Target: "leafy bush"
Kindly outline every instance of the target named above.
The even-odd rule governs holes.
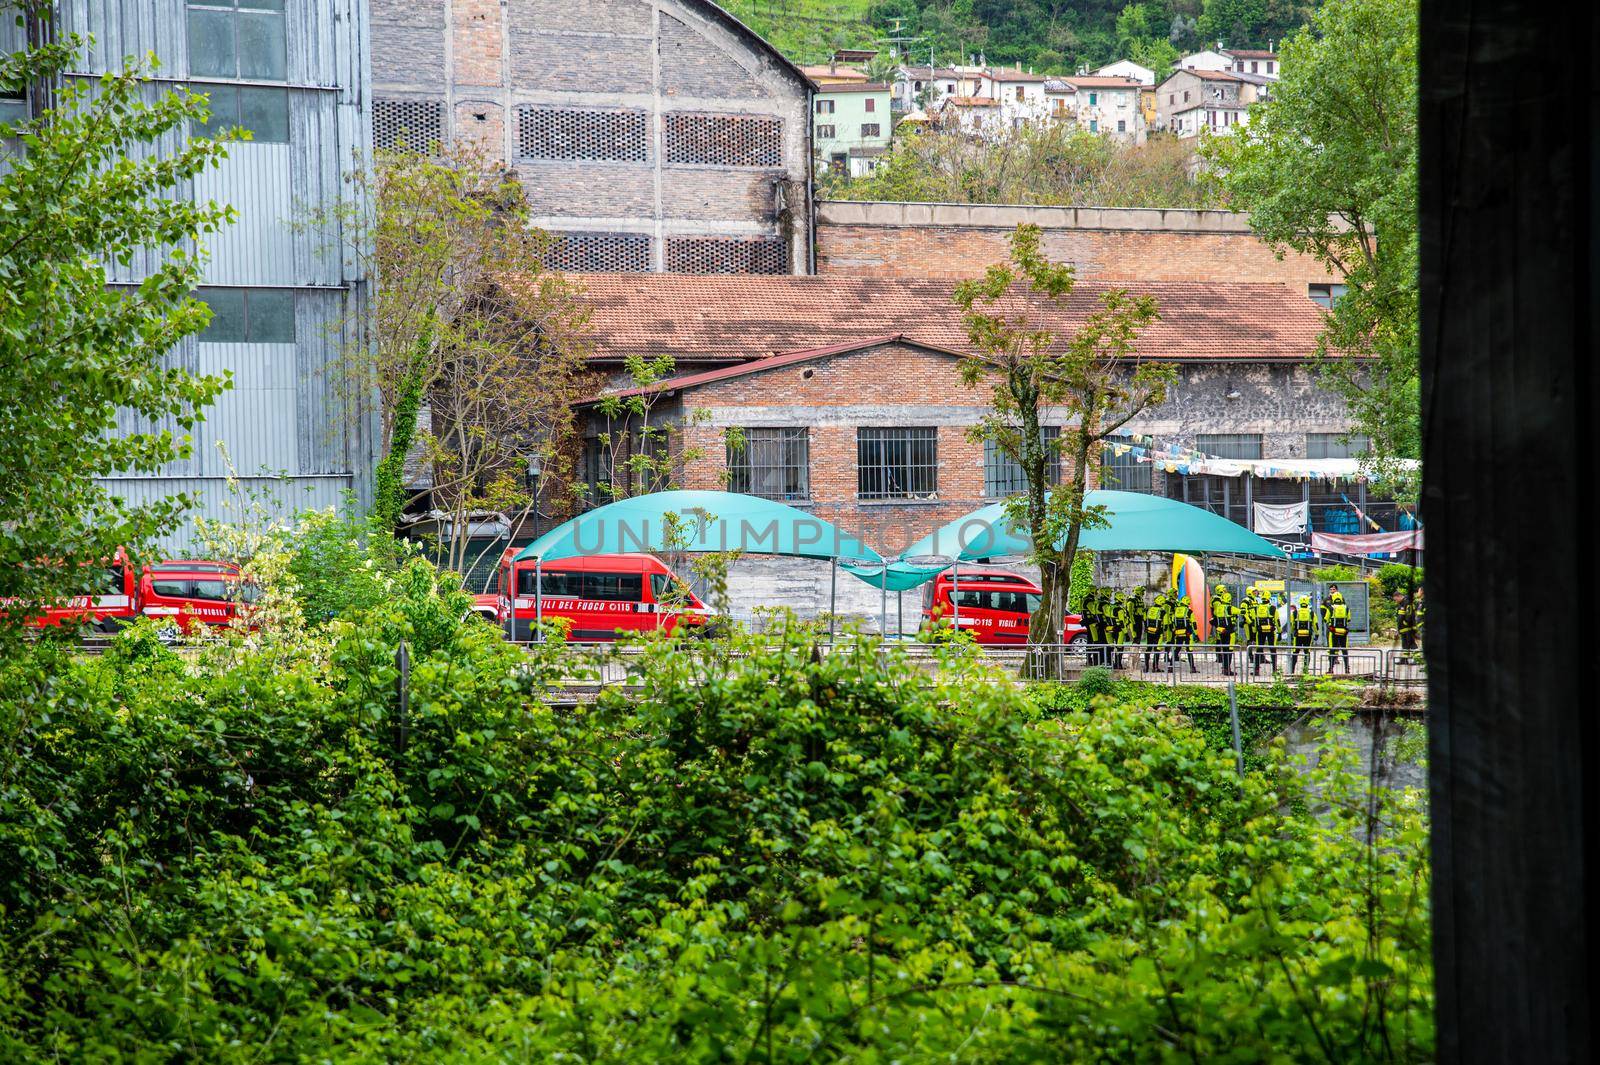
[[[460,595],[417,560],[396,573],[387,599],[328,623],[298,662],[241,637],[225,668],[165,646],[137,626],[97,660],[42,641],[0,667],[0,1059],[641,1060],[891,1058],[1430,1057],[1426,841],[1419,798],[1399,792],[1384,805],[1384,846],[1368,848],[1364,776],[1348,751],[1329,749],[1306,780],[1277,759],[1241,779],[1185,716],[1155,707],[1060,709],[1042,717],[1038,701],[954,646],[937,674],[864,638],[824,655],[804,626],[728,640],[647,640],[629,660],[637,687],[608,686],[594,703],[552,707],[543,694],[572,669],[568,652],[512,648],[463,612]],[[396,652],[403,639],[411,654],[408,711],[400,714]]]
[[[1086,667],[1079,675],[1076,686],[1081,693],[1091,698],[1106,695],[1111,692],[1114,683],[1111,671],[1103,666]]]
[[[1360,579],[1360,574],[1356,567],[1344,564],[1334,564],[1313,569],[1311,574],[1313,581],[1330,583],[1341,582],[1351,582]]]
[[[1376,579],[1383,596],[1392,600],[1393,595],[1405,593],[1410,588],[1421,588],[1423,581],[1423,568],[1391,563],[1380,567],[1376,575]]]

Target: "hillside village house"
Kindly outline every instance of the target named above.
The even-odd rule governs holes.
[[[571,270],[769,273],[807,272],[810,268],[811,82],[801,70],[717,5],[703,0],[371,0],[372,141],[377,148],[445,142],[474,144],[519,175],[532,203],[533,223],[558,237],[552,264]]]
[[[1106,135],[1129,143],[1142,144],[1146,138],[1146,126],[1140,100],[1145,88],[1138,82],[1127,77],[1082,75],[1049,80],[1046,85],[1046,94],[1050,104],[1050,117],[1055,120],[1072,119],[1081,129]]]
[[[999,101],[983,96],[949,96],[942,99],[937,111],[940,123],[946,128],[977,136],[995,135],[1006,128]]]
[[[1181,57],[1177,64],[1178,69],[1188,69],[1261,75],[1275,79],[1280,75],[1281,68],[1276,51],[1269,50],[1225,49],[1219,45],[1216,50],[1206,50]]]
[[[1118,77],[1127,78],[1147,87],[1153,87],[1156,81],[1155,71],[1130,60],[1119,60],[1090,72],[1094,75],[1105,77]]]
[[[1017,69],[992,69],[981,72],[976,79],[976,90],[973,95],[997,101],[1000,105],[998,120],[1004,128],[1017,129],[1027,124],[1039,124],[1047,118],[1047,106],[1044,90],[1046,77]]]
[[[1195,68],[1179,70],[1166,79],[1156,88],[1157,108],[1157,127],[1185,139],[1202,133],[1225,134],[1248,121],[1248,111],[1252,105],[1269,97],[1273,79],[1263,76]]]
[[[962,75],[951,67],[902,65],[897,68],[892,89],[892,108],[896,113],[907,114],[916,111],[933,112],[946,97],[957,95]]]
[[[817,169],[858,178],[870,171],[889,148],[893,125],[890,86],[866,81],[845,81],[818,85],[813,101],[813,141]]]

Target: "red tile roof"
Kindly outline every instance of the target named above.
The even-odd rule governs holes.
[[[962,352],[920,344],[899,334],[888,334],[859,340],[797,350],[705,371],[665,378],[650,385],[607,392],[578,401],[579,406],[595,403],[602,398],[622,398],[656,392],[666,392],[708,384],[732,378],[896,342],[902,342],[959,357]]]
[[[836,275],[804,276],[632,274],[571,274],[586,290],[591,317],[591,360],[614,365],[629,355],[672,355],[680,366],[731,363],[834,344],[858,344],[868,338],[899,335],[923,344],[960,351],[972,350],[958,308],[952,303],[954,280]],[[1300,361],[1311,357],[1323,325],[1322,311],[1301,288],[1282,284],[1119,281],[1079,280],[1063,314],[1054,315],[1050,325],[1064,335],[1079,327],[1107,289],[1122,288],[1155,297],[1162,318],[1145,331],[1138,350],[1147,358],[1177,361],[1241,360]]]
[[[1074,86],[1082,88],[1110,88],[1135,89],[1144,88],[1143,84],[1136,80],[1120,76],[1063,76],[1059,80]]]
[[[1261,60],[1265,59],[1274,60],[1278,58],[1277,53],[1269,50],[1257,50],[1223,49],[1222,54],[1236,58]]]
[[[1186,68],[1174,73],[1188,73],[1205,80],[1238,82],[1244,80],[1234,73],[1229,71],[1218,71],[1193,68]]]

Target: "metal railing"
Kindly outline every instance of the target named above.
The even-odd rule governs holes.
[[[1077,680],[1087,669],[1101,667],[1117,678],[1172,685],[1270,684],[1297,678],[1352,679],[1385,686],[1420,687],[1428,679],[1422,652],[1371,646],[1332,648],[1328,646],[1169,644],[1092,645],[1078,644],[972,646],[982,661],[1022,680]],[[559,651],[573,669],[562,685],[573,691],[592,694],[604,687],[627,684],[634,676],[640,649],[619,645],[573,643]],[[865,637],[879,657],[897,653],[930,669],[940,668],[945,646],[909,641],[880,642],[874,637]],[[863,638],[842,638],[829,641],[820,633],[815,645],[821,654],[860,650]]]

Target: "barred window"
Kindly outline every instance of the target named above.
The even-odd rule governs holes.
[[[608,111],[604,110],[529,107],[518,110],[518,150],[521,157],[531,159],[642,162],[648,159],[648,142],[646,114],[641,110]]]
[[[376,99],[373,103],[373,142],[375,148],[385,150],[407,149],[412,151],[429,152],[444,139],[443,103],[439,101]]]
[[[1131,437],[1112,437],[1106,441],[1102,451],[1100,480],[1103,488],[1114,490],[1149,493],[1153,491],[1152,464],[1139,461],[1139,453],[1135,451],[1126,451],[1118,455],[1113,445],[1132,445]]]
[[[1262,459],[1262,434],[1199,434],[1196,438],[1196,450],[1206,455],[1219,458],[1245,460]]]
[[[821,140],[834,139],[836,135],[835,131],[836,127],[831,124],[819,124],[816,128],[816,137]]]
[[[673,112],[666,115],[665,138],[666,163],[679,164],[758,167],[780,167],[783,161],[782,120],[775,117]]]
[[[1308,433],[1306,439],[1306,453],[1308,459],[1361,458],[1370,451],[1370,441],[1367,436],[1358,434],[1326,433]]]
[[[673,273],[702,274],[782,274],[787,272],[784,241],[774,238],[707,238],[669,238],[666,247],[666,270]]]
[[[809,498],[809,429],[801,428],[747,428],[727,443],[727,467],[729,475],[729,490],[775,500],[804,500]]]
[[[639,234],[615,233],[556,232],[552,234],[554,242],[545,258],[546,265],[557,270],[579,272],[649,272],[652,268],[652,243],[649,235]]]
[[[993,440],[984,440],[984,497],[998,498],[1026,491],[1028,484],[1021,464]],[[1047,478],[1051,484],[1059,483],[1061,476],[1061,462],[1059,448],[1059,426],[1041,426],[1042,439],[1047,449]]]
[[[881,125],[878,123],[865,123],[861,125],[861,137],[878,137],[880,134]]]
[[[858,499],[922,499],[935,497],[937,490],[937,429],[930,427],[858,428]]]
[[[197,299],[207,304],[212,313],[211,321],[198,337],[198,341],[210,343],[295,343],[295,295],[292,290],[263,288],[200,288],[193,293]]]

